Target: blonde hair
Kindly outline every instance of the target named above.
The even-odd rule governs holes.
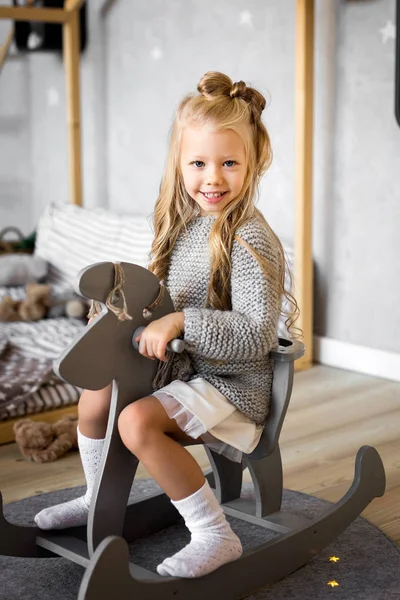
[[[155,235],[151,251],[151,261],[149,268],[161,281],[167,278],[171,253],[181,230],[199,214],[199,207],[186,191],[180,167],[180,152],[183,127],[211,125],[214,130],[234,130],[244,142],[247,170],[241,193],[218,214],[210,234],[211,271],[206,306],[214,309],[231,310],[230,282],[231,270],[231,252],[234,239],[246,247],[258,262],[267,277],[275,283],[279,292],[293,309],[280,311],[287,317],[285,321],[290,337],[297,337],[290,331],[300,312],[296,300],[285,288],[285,268],[286,262],[282,245],[259,210],[255,207],[254,199],[259,193],[259,182],[272,162],[272,152],[269,135],[261,119],[261,115],[267,103],[262,94],[242,81],[233,83],[227,75],[217,72],[207,72],[201,79],[197,87],[199,95],[190,94],[184,97],[177,108],[170,136],[170,143],[166,163],[154,212],[154,225]],[[275,239],[279,255],[279,273],[265,257],[261,255],[249,244],[236,235],[237,230],[255,216],[260,219]]]

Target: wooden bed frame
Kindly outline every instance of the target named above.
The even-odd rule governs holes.
[[[295,95],[295,237],[294,248],[295,252],[294,273],[296,296],[301,312],[297,324],[303,331],[303,340],[306,350],[304,356],[296,362],[296,370],[304,370],[312,367],[313,345],[313,270],[312,247],[312,180],[313,146],[314,20],[315,7],[314,0],[296,0]],[[66,80],[70,202],[82,206],[81,130],[80,123],[80,88],[79,9],[85,0],[65,0],[63,9],[27,7],[0,6],[0,19],[48,22],[55,22],[63,25],[63,56]],[[63,408],[28,416],[34,420],[55,421],[67,410]],[[13,441],[12,426],[14,419],[0,424],[0,444]],[[0,48],[0,72],[13,38],[12,26],[5,42]],[[101,13],[106,14],[116,0],[105,0]],[[76,410],[76,405],[70,411]]]

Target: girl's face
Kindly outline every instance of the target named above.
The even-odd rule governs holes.
[[[195,202],[199,205],[202,215],[217,215],[232,201],[240,195],[246,175],[245,147],[241,137],[235,132],[231,130],[213,131],[204,127],[186,127],[182,133],[180,165],[186,191]]]

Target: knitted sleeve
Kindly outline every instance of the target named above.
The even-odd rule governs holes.
[[[232,311],[226,311],[189,307],[184,309],[184,339],[187,350],[206,359],[234,361],[259,358],[268,354],[277,344],[277,330],[281,304],[281,297],[274,283],[265,275],[258,262],[244,246],[235,239],[232,250],[231,296],[232,300]],[[279,272],[279,252],[274,238],[261,222],[253,220],[242,227],[236,234],[248,243],[272,263],[273,267]]]

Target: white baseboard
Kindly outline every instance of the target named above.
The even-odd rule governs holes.
[[[324,337],[314,336],[313,340],[314,344],[314,361],[329,366],[366,374],[371,376],[380,377],[398,382],[400,382],[400,354],[370,348],[347,343]]]

